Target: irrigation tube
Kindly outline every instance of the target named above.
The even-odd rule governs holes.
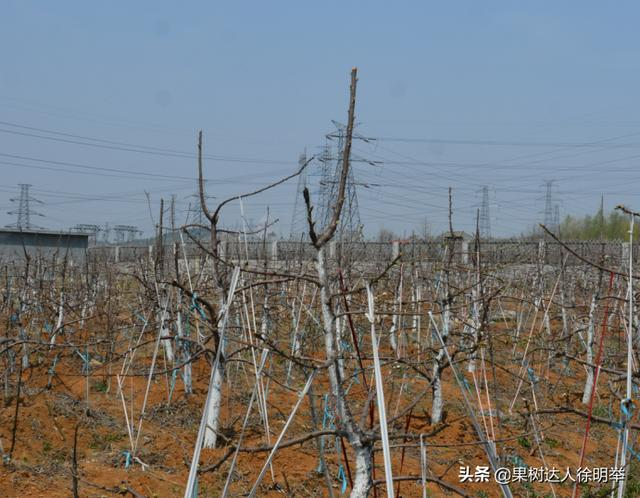
[[[199,461],[205,432],[209,405],[211,396],[211,386],[220,361],[221,352],[224,341],[224,335],[228,318],[229,312],[237,284],[240,272],[240,268],[236,265],[233,272],[227,300],[222,310],[222,319],[219,331],[219,341],[215,360],[212,366],[210,381],[200,426],[197,437],[185,492],[184,498],[193,498]]]
[[[374,369],[376,389],[376,395],[378,408],[385,469],[385,478],[388,498],[394,498],[394,490],[391,460],[385,404],[383,386],[383,381],[378,350],[378,341],[376,336],[375,327],[374,296],[368,282],[366,286],[368,301],[368,313],[367,317],[371,324],[371,334],[374,362]]]
[[[249,498],[255,498],[259,485],[265,474],[267,469],[270,465],[275,454],[297,411],[307,393],[316,374],[317,370],[314,369],[308,379],[302,391],[299,395],[299,398],[294,407],[270,453],[260,473],[249,494]],[[190,498],[189,496],[185,496],[185,498]]]

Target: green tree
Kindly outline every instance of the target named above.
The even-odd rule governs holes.
[[[566,240],[624,240],[628,239],[629,221],[628,217],[617,211],[611,211],[606,216],[601,207],[594,216],[588,215],[580,218],[569,215],[561,222],[559,229],[559,235]]]

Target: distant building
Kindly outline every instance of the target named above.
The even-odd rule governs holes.
[[[444,231],[441,236],[443,241],[447,241],[451,240],[458,241],[471,241],[475,238],[470,234],[463,231],[454,231],[452,232],[448,231]]]
[[[449,248],[451,252],[454,261],[460,262],[466,265],[469,261],[469,245],[474,239],[474,237],[463,231],[446,231],[441,235],[444,246]]]
[[[35,257],[40,256],[48,258],[57,253],[60,258],[68,254],[71,259],[76,260],[84,259],[89,243],[89,235],[85,233],[60,232],[45,230],[23,230],[15,228],[0,228],[0,259],[4,261],[24,259],[25,249],[28,255]]]

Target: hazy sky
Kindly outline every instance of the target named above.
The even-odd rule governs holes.
[[[196,184],[195,146],[197,129],[204,129],[208,193],[220,199],[255,188],[294,171],[299,153],[317,154],[334,120],[345,122],[350,67],[359,67],[357,114],[359,134],[381,140],[355,143],[355,154],[379,163],[354,163],[358,192],[361,216],[370,235],[384,227],[400,234],[418,230],[426,218],[436,233],[446,227],[448,185],[454,188],[454,228],[473,230],[482,185],[489,185],[492,233],[499,235],[518,233],[542,219],[544,179],[555,179],[554,196],[562,214],[594,212],[603,193],[607,209],[622,202],[639,208],[637,163],[640,159],[640,72],[638,65],[640,3],[628,1],[461,1],[185,2],[153,1],[115,2],[3,0],[0,4],[0,225],[16,221],[8,214],[19,183],[32,183],[33,195],[46,203],[33,207],[47,216],[33,221],[47,228],[66,228],[78,223],[136,224],[150,234],[152,225],[144,191],[149,192],[156,218],[160,198],[176,194],[178,222],[183,221]],[[288,235],[296,189],[296,181],[244,203],[245,217],[260,221],[270,205],[270,218],[280,218],[277,231]],[[241,217],[237,202],[223,213],[223,223],[233,226]]]

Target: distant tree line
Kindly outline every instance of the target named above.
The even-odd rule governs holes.
[[[595,215],[587,215],[582,217],[578,217],[567,215],[560,224],[558,230],[559,236],[566,240],[624,240],[628,239],[629,221],[628,217],[617,211],[611,211],[606,215],[601,207]]]

